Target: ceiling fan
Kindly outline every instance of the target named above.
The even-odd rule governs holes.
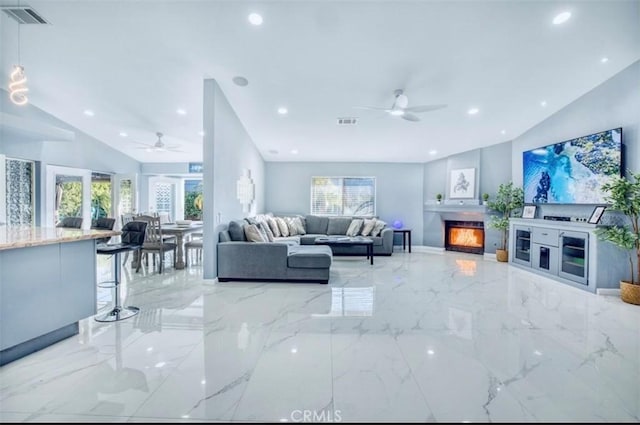
[[[143,149],[149,152],[185,152],[176,148],[180,145],[167,145],[162,141],[163,133],[159,132],[155,132],[158,139],[154,144],[150,144],[138,142],[133,142],[143,146],[135,147],[138,149]]]
[[[408,97],[404,94],[402,89],[398,89],[394,91],[395,100],[390,108],[379,107],[357,106],[353,108],[373,110],[381,110],[386,112],[393,116],[399,117],[406,120],[415,122],[421,120],[415,113],[434,111],[440,109],[445,108],[447,104],[420,105],[408,107]]]

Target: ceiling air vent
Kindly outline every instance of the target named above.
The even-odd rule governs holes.
[[[16,20],[20,24],[50,24],[30,6],[4,6],[0,8],[0,9],[7,13],[11,17]]]
[[[356,117],[345,117],[341,118],[338,118],[337,120],[337,124],[340,125],[356,125],[358,120]]]

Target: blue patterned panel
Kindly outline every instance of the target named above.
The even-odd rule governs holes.
[[[32,225],[34,221],[34,172],[35,166],[34,162],[14,159],[6,159],[6,191],[7,213],[7,222],[11,225]]]

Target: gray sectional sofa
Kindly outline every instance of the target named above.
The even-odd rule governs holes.
[[[353,217],[325,217],[308,215],[301,219],[306,233],[287,237],[275,237],[272,242],[249,242],[244,231],[245,225],[257,222],[252,218],[231,221],[226,230],[220,232],[217,248],[218,280],[222,282],[236,280],[281,281],[328,283],[333,255],[366,255],[366,247],[358,246],[332,247],[314,244],[316,238],[334,235],[345,235]],[[393,229],[384,227],[378,236],[372,237],[374,255],[391,255],[393,250]]]

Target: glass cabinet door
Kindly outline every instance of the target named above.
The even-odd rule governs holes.
[[[531,265],[531,228],[519,227],[516,226],[514,229],[515,230],[514,241],[514,247],[513,262],[526,265]]]
[[[559,275],[563,277],[587,285],[588,269],[587,265],[588,257],[588,234],[580,232],[561,232],[560,237],[561,261],[560,266]]]

